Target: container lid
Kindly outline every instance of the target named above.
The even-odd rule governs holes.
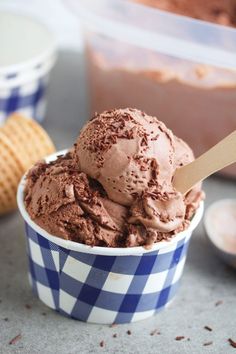
[[[214,24],[184,16],[178,15],[137,3],[125,0],[66,0],[72,11],[82,19],[84,25],[88,27],[91,31],[124,43],[130,44],[134,46],[151,50],[169,56],[203,64],[212,65],[217,67],[236,70],[236,29]]]
[[[18,72],[36,66],[54,53],[55,49],[55,41],[53,36],[49,30],[43,25],[31,18],[26,16],[8,12],[0,12],[0,46],[1,50],[0,61],[0,74],[9,74]]]

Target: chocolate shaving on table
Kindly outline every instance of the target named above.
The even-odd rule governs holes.
[[[204,329],[206,329],[206,330],[211,332],[213,329],[210,327],[206,325],[205,327],[204,325]]]
[[[232,340],[234,339],[229,338],[228,341],[230,345],[234,348],[236,348],[236,341]]]
[[[21,334],[19,334],[13,338],[9,341],[9,345],[14,345],[22,338]]]
[[[105,344],[104,340],[103,340],[99,343],[100,347],[104,347],[105,345]]]
[[[154,336],[155,334],[159,335],[160,333],[161,332],[156,329],[154,329],[154,330],[150,332],[150,336]]]
[[[211,341],[203,343],[203,346],[208,346],[214,344],[212,343],[214,342]]]
[[[215,304],[216,307],[224,303],[223,302],[222,300],[218,300]]]
[[[186,336],[178,336],[174,339],[177,341],[183,340],[185,337]]]

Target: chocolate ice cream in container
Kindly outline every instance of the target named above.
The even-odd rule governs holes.
[[[235,112],[236,106],[236,30],[235,1],[201,0],[160,1],[156,0],[69,0],[65,2],[78,17],[83,26],[86,54],[87,72],[91,96],[91,110],[100,112],[110,107],[125,107],[129,106],[139,108],[149,114],[160,117],[164,123],[193,148],[197,156],[206,151],[225,136],[235,129],[236,123]],[[222,171],[235,177],[236,173],[235,164]],[[173,12],[162,11],[168,10]]]
[[[128,323],[148,318],[166,307],[173,299],[178,289],[186,258],[189,242],[193,231],[199,223],[203,213],[203,193],[199,184],[185,196],[174,190],[171,182],[173,173],[177,167],[186,164],[194,159],[192,151],[185,142],[175,136],[162,122],[135,109],[119,109],[97,114],[83,128],[73,148],[68,151],[61,151],[36,164],[23,178],[18,189],[18,206],[25,222],[30,281],[34,292],[45,304],[64,315],[87,322],[110,324],[115,323]]]
[[[1,46],[0,65],[0,124],[3,123],[10,114],[17,111],[28,117],[33,117],[38,121],[42,121],[45,116],[46,102],[47,98],[46,95],[50,77],[50,73],[55,63],[56,57],[56,45],[55,40],[51,32],[42,24],[33,18],[25,15],[20,15],[13,12],[0,11],[0,42]]]

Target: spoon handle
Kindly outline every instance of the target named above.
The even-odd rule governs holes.
[[[194,185],[203,180],[215,172],[222,169],[227,166],[235,162],[236,162],[236,130],[233,132],[195,160],[187,165],[183,166],[176,170],[173,179],[173,186],[179,191],[183,194],[186,194]]]

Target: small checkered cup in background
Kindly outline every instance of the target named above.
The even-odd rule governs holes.
[[[149,250],[142,247],[122,248],[93,247],[59,238],[51,235],[34,223],[31,219],[24,206],[24,193],[25,179],[23,178],[18,189],[18,206],[25,222],[30,283],[34,292],[46,305],[62,314],[81,321],[106,324],[135,322],[150,317],[167,306],[173,299],[178,289],[185,262],[191,234],[200,221],[203,213],[203,202],[200,206],[192,220],[188,229],[178,234],[170,240],[157,243]],[[48,161],[54,160],[59,153],[50,156]]]
[[[5,12],[0,12],[0,41],[1,45],[0,66],[0,126],[10,114],[14,112],[19,112],[28,117],[33,117],[38,121],[42,121],[45,115],[46,101],[46,90],[48,86],[50,72],[54,65],[56,57],[55,42],[51,33],[44,26],[33,19],[26,16]]]

